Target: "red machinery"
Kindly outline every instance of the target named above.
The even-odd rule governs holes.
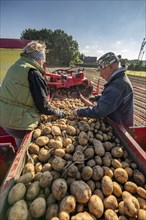
[[[79,69],[76,71],[69,69],[60,69],[56,70],[52,73],[47,73],[45,74],[50,94],[51,97],[60,96],[71,96],[69,95],[76,97],[74,96],[78,96],[79,92],[84,96],[88,97],[92,94],[93,90],[93,85],[92,81],[89,81],[84,75],[84,69]]]

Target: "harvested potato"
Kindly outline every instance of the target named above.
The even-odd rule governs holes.
[[[93,195],[98,195],[96,196],[100,197],[100,198],[103,202],[104,197],[103,193],[100,189],[96,189],[93,193]]]
[[[146,218],[146,210],[140,209],[139,208],[138,215],[138,220],[145,220]]]
[[[92,193],[91,194],[91,190],[90,188],[84,181],[80,180],[81,181],[75,181],[71,183],[70,188],[70,193],[76,198],[77,202],[81,203],[85,204],[84,203],[88,202],[90,198]]]
[[[59,212],[59,220],[70,220],[70,216],[68,212],[64,211],[60,211],[62,212]]]
[[[17,183],[24,183],[24,184],[29,182],[32,181],[33,177],[33,174],[31,172],[27,172],[29,173],[24,174],[17,179],[16,182]]]
[[[104,208],[103,203],[101,199],[101,198],[96,195],[92,195],[88,203],[88,207],[91,214],[92,213],[95,217],[100,218],[103,214]]]
[[[59,212],[59,208],[57,204],[51,204],[47,207],[46,214],[46,220],[50,220],[54,217],[57,217]]]
[[[33,164],[31,163],[26,163],[23,169],[23,174],[28,173],[30,173],[31,171],[32,175],[35,173],[35,169]]]
[[[82,131],[81,131],[78,136],[78,141],[80,145],[86,145],[88,142],[88,137],[86,132]]]
[[[56,156],[52,161],[52,167],[54,170],[59,171],[63,170],[64,167],[66,163],[66,161],[60,157],[58,157]]]
[[[26,200],[34,200],[37,196],[38,195],[40,190],[40,186],[39,181],[36,181],[32,183],[28,188],[26,194]]]
[[[126,183],[128,179],[128,175],[126,171],[122,168],[118,168],[114,170],[114,176],[116,180],[120,183]]]
[[[74,212],[76,207],[76,200],[74,196],[70,195],[69,195],[65,197],[61,200],[60,205],[60,211],[64,211],[68,213]]]
[[[32,154],[38,154],[39,150],[39,146],[37,144],[33,143],[32,142],[29,146],[29,152]]]
[[[115,182],[113,182],[113,193],[117,198],[118,196],[118,198],[122,196],[122,189],[119,183]]]
[[[66,133],[72,136],[76,135],[76,128],[72,126],[68,125],[66,129]]]
[[[52,165],[49,163],[45,163],[42,168],[42,172],[49,171],[53,170],[52,169]]]
[[[104,212],[105,220],[118,220],[118,217],[115,211],[111,209],[108,209]]]
[[[143,186],[145,183],[145,177],[140,171],[136,169],[136,170],[133,171],[133,176],[135,183],[139,186]]]
[[[137,194],[141,197],[145,199],[146,199],[146,190],[145,189],[141,187],[137,187]]]
[[[100,156],[104,156],[105,152],[104,146],[103,146],[102,142],[94,138],[93,140],[93,144],[95,152],[96,155]]]
[[[124,201],[120,201],[122,202],[119,202],[118,210],[121,215],[126,215],[125,212],[124,205]]]
[[[44,148],[41,148],[38,154],[38,157],[39,161],[43,162],[41,163],[46,163],[49,159],[51,156],[51,150],[48,150]]]
[[[95,164],[93,168],[93,172],[92,179],[95,181],[100,181],[102,178],[104,174],[104,172],[101,166],[97,165],[95,167]],[[93,160],[93,162],[94,162],[94,161]]]
[[[63,146],[65,147],[69,145],[70,144],[72,144],[72,139],[68,137],[64,138],[63,139]]]
[[[36,128],[33,132],[32,136],[35,140],[36,139],[40,136],[41,136],[42,131],[40,130],[42,129]]]
[[[101,183],[101,187],[102,191],[106,197],[107,196],[108,196],[112,194],[113,190],[113,184],[112,179],[108,176],[104,176],[102,179]]]
[[[35,173],[41,172],[42,170],[42,166],[43,168],[42,163],[39,162],[35,164]]]
[[[44,215],[45,214],[46,206],[46,202],[44,198],[40,197],[39,197],[34,200],[33,201],[30,206],[30,213],[32,217],[38,218]]]
[[[64,179],[60,178],[59,178],[55,180],[54,180],[51,187],[54,198],[59,201],[63,199],[66,195],[68,187],[67,189],[67,183]]]
[[[129,192],[133,194],[135,194],[137,191],[137,186],[134,182],[128,181],[127,181],[124,186],[124,189]]]
[[[27,220],[28,215],[28,211],[26,202],[24,200],[20,200],[16,202],[10,209],[8,216],[8,220],[21,220],[19,219],[23,220]]]
[[[146,210],[146,200],[140,197],[137,197],[138,203],[139,201],[140,208]]]
[[[47,145],[49,142],[49,138],[46,136],[41,136],[37,138],[35,142],[35,144],[36,144],[41,147]]]
[[[58,136],[59,135],[60,136],[61,135],[61,131],[59,127],[54,125],[52,127],[52,133],[54,136]]]
[[[124,210],[127,216],[132,217],[136,217],[136,215],[137,215],[140,208],[138,200],[137,201],[136,197],[130,196],[132,197],[128,197],[124,199]]]
[[[8,195],[8,201],[10,205],[12,205],[18,201],[23,199],[24,195],[25,195],[26,189],[25,185],[22,183],[17,183],[17,184],[13,186]]]
[[[123,149],[120,147],[114,147],[113,149],[112,147],[111,153],[114,158],[121,158],[123,155]]]
[[[93,173],[93,169],[91,167],[87,166],[86,166],[82,169],[81,173],[82,179],[86,181],[90,179],[92,177]]]
[[[63,147],[63,145],[62,141],[58,140],[50,139],[50,140],[49,144],[55,149],[59,149]]]
[[[118,202],[115,196],[114,195],[111,195],[107,196],[104,200],[104,205],[105,209],[109,209],[116,210],[118,207]]]
[[[50,186],[51,182],[52,182],[53,178],[50,172],[51,171],[45,171],[41,176],[39,182],[41,187],[46,188],[44,187]]]
[[[71,220],[95,220],[95,219],[92,215],[85,211],[86,212],[81,212],[71,217]]]

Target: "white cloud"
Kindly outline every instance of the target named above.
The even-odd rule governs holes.
[[[86,45],[81,48],[80,47],[80,52],[84,54],[86,56],[96,56],[97,58],[104,54],[105,53],[110,51],[116,53],[114,54],[118,55],[120,54],[123,58],[132,59],[137,59],[139,54],[140,48],[139,42],[136,41],[132,39],[127,39],[129,40],[118,40],[110,42],[109,41],[103,42],[100,43],[100,44],[96,42],[96,43]]]

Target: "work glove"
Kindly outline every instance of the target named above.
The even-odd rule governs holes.
[[[96,96],[92,96],[88,98],[90,99],[89,100],[92,102],[93,102],[97,101]]]
[[[63,111],[57,110],[56,111],[55,115],[60,118],[64,118],[66,115]]]

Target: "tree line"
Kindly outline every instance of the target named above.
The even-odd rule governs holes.
[[[46,44],[48,50],[46,56],[47,65],[51,67],[52,66],[74,66],[78,65],[84,66],[84,54],[80,53],[79,48],[79,46],[76,40],[74,40],[72,36],[59,29],[53,31],[50,29],[45,29],[47,28],[39,30],[33,29],[25,29],[21,34],[21,39],[33,40],[37,40],[42,41]],[[146,71],[146,67],[143,63],[142,61],[137,60],[133,60],[131,61],[127,59],[122,60],[128,65],[128,70]]]

